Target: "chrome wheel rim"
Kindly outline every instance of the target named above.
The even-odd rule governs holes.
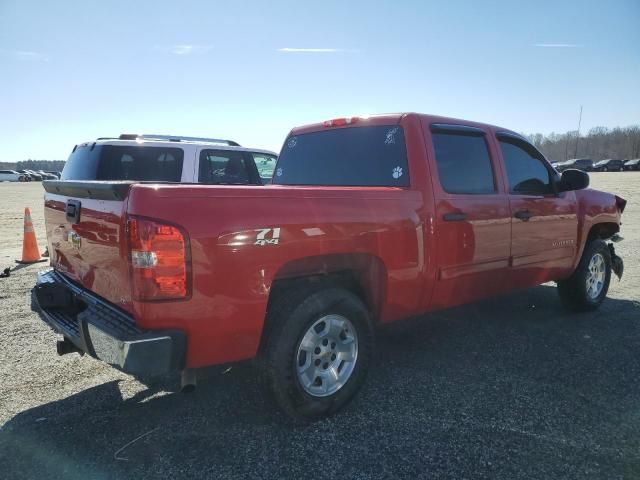
[[[596,299],[602,292],[604,285],[606,270],[606,265],[605,260],[602,254],[597,253],[590,259],[586,281],[587,295],[592,299]]]
[[[358,352],[358,337],[352,323],[345,317],[335,314],[331,314],[318,319],[307,331],[302,338],[298,347],[294,365],[299,383],[305,392],[316,397],[325,397],[333,394],[346,384],[353,372],[356,364]]]

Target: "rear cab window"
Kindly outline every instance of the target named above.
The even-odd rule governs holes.
[[[301,134],[288,137],[279,156],[273,180],[274,183],[284,185],[361,186],[408,187],[410,183],[404,134],[402,127],[397,125],[338,128]]]
[[[61,180],[121,180],[144,181],[181,182],[184,154],[183,150],[179,148],[144,146],[106,145],[84,144],[76,147],[67,161],[61,175]]]

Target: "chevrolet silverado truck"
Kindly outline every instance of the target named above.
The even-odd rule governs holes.
[[[138,376],[181,370],[184,386],[193,385],[196,368],[254,359],[280,408],[296,419],[314,419],[335,412],[350,401],[363,384],[374,350],[374,331],[378,325],[552,281],[556,281],[561,301],[578,312],[596,309],[606,297],[612,272],[622,275],[623,263],[614,250],[626,201],[612,194],[588,189],[589,175],[577,170],[555,171],[539,151],[519,134],[500,127],[449,118],[409,113],[337,119],[293,129],[285,140],[270,185],[223,185],[177,183],[175,179],[211,169],[210,146],[184,156],[181,165],[175,165],[178,143],[148,144],[148,155],[92,155],[93,143],[77,147],[65,167],[60,181],[44,181],[46,229],[52,269],[41,274],[34,291],[43,319],[64,337],[58,344],[58,353],[83,352]],[[127,168],[131,167],[174,171],[145,182],[120,180],[121,175],[101,175],[102,170]],[[109,149],[138,147],[113,140]]]

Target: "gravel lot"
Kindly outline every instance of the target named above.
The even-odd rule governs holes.
[[[640,194],[640,172],[592,174],[592,186],[617,193],[629,201],[618,252],[626,260],[624,281],[612,280],[609,298],[597,313],[570,315],[561,308],[554,286],[549,285],[433,315],[425,321],[405,322],[380,332],[377,357],[366,388],[344,413],[309,426],[290,426],[263,395],[252,368],[240,365],[224,375],[211,373],[192,395],[177,393],[177,376],[165,377],[149,387],[92,359],[71,354],[60,358],[55,353],[55,336],[31,310],[29,292],[43,263],[15,270],[9,279],[0,279],[0,476],[6,478],[336,478],[628,478],[640,478]],[[23,208],[30,205],[40,245],[45,242],[40,184],[0,184],[0,267],[13,266],[21,251]]]

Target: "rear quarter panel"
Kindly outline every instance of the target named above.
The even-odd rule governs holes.
[[[347,263],[357,263],[366,258],[384,265],[382,282],[385,286],[383,307],[379,317],[387,321],[415,314],[419,309],[426,263],[423,253],[426,246],[421,218],[424,203],[421,191],[397,188],[303,187],[248,187],[162,186],[136,185],[130,191],[128,210],[130,214],[163,219],[180,225],[188,232],[192,258],[192,298],[177,302],[134,302],[134,313],[141,327],[150,329],[179,328],[188,334],[188,367],[195,367],[252,358],[257,352],[272,284],[276,278],[306,273],[303,259],[325,258],[326,262],[312,262],[310,268],[332,270],[342,266],[331,263],[331,258],[338,258]],[[256,244],[261,229],[269,229],[264,238],[273,239],[275,227],[279,229],[278,243]]]

